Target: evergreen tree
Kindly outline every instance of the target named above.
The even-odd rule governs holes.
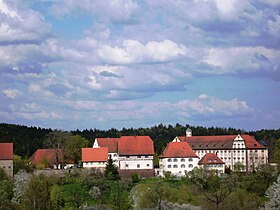
[[[280,175],[279,175],[276,181],[270,186],[266,192],[266,196],[269,200],[269,201],[265,203],[265,209],[268,210],[279,210],[280,208]]]
[[[109,157],[107,164],[106,163],[105,174],[104,172],[106,179],[111,180],[119,180],[120,178],[119,174],[118,169],[114,164],[112,159],[110,158]]]

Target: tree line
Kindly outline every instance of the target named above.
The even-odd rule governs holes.
[[[149,135],[154,142],[155,153],[160,154],[168,143],[175,138],[173,137],[185,135],[186,128],[191,128],[194,135],[199,135],[203,136],[210,135],[225,135],[248,134],[252,135],[262,144],[268,147],[269,151],[269,155],[272,159],[277,148],[277,142],[280,138],[280,129],[270,129],[254,131],[246,131],[242,129],[231,128],[192,126],[188,124],[184,125],[178,124],[172,125],[165,125],[161,124],[153,126],[149,128],[123,128],[119,130],[114,128],[103,130],[94,128],[92,129],[65,131],[66,133],[70,133],[74,135],[78,135],[88,140],[88,146],[92,145],[95,138],[102,137],[115,137],[137,135]],[[31,127],[20,125],[8,124],[2,123],[0,126],[0,142],[14,142],[14,153],[24,158],[29,158],[38,148],[47,148],[46,139],[49,134],[55,130],[49,128]]]

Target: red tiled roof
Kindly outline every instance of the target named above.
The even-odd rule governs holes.
[[[96,138],[97,141],[99,146],[102,147],[106,147],[108,148],[108,152],[111,153],[117,153],[118,149],[118,141],[121,139],[119,138]]]
[[[198,163],[200,165],[218,164],[224,164],[224,163],[216,154],[212,153],[207,153],[207,155],[206,153]]]
[[[152,139],[148,136],[122,136],[119,141],[118,144],[118,151],[119,155],[153,155],[154,153],[154,147]]]
[[[56,149],[38,149],[31,157],[30,159],[32,163],[36,165],[40,163],[43,159],[46,159],[48,162],[48,166],[51,167],[55,164],[57,164],[57,157],[58,159],[58,163],[63,163],[64,157],[63,158],[63,153],[62,149],[54,150]]]
[[[82,148],[82,162],[96,162],[107,161],[108,159],[108,148],[106,147],[102,147],[98,148]]]
[[[13,158],[13,143],[0,143],[0,160],[12,160]]]
[[[253,136],[247,135],[242,135],[243,139],[245,140],[245,144],[247,148],[252,149],[264,149],[267,148],[262,145],[257,141],[256,140]]]
[[[165,149],[160,157],[161,158],[180,158],[189,157],[198,157],[187,142],[171,142],[169,143],[168,143]]]
[[[232,149],[234,139],[238,136],[236,135],[220,135],[218,136],[193,136],[189,137],[183,136],[177,137],[181,140],[179,141],[184,141],[188,142],[193,149]],[[255,138],[249,135],[245,134],[246,135],[241,135],[245,142],[246,147],[252,149],[252,148],[259,149],[265,149],[265,147],[256,141]]]

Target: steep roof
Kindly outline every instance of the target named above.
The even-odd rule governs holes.
[[[257,141],[256,140],[254,137],[255,136],[246,135],[242,135],[243,139],[244,137],[246,147],[250,149],[265,149],[266,147],[262,145]]]
[[[234,139],[238,136],[236,135],[220,135],[218,136],[193,136],[189,137],[183,136],[177,137],[181,140],[179,141],[184,141],[188,142],[193,149],[232,149]],[[255,138],[249,135],[245,134],[246,135],[241,135],[245,142],[246,148],[248,148],[253,149],[251,148],[260,149],[265,149],[265,147],[256,141]]]
[[[206,153],[198,163],[200,165],[220,164],[224,164],[224,163],[216,154],[212,153],[207,153],[207,155]]]
[[[0,143],[0,160],[13,160],[13,143]]]
[[[62,163],[64,162],[63,152],[62,149],[54,150],[56,149],[37,149],[37,151],[32,155],[30,159],[32,163],[36,165],[40,163],[43,159],[46,159],[48,162],[48,166],[51,167],[55,164]]]
[[[122,136],[119,141],[118,144],[118,151],[119,155],[153,155],[154,153],[154,147],[152,139],[148,136]]]
[[[179,158],[194,157],[198,157],[187,142],[171,142],[169,143],[168,143],[165,149],[160,157],[161,158]]]
[[[82,148],[82,162],[96,162],[107,161],[108,159],[108,148],[106,147],[102,147],[98,148]]]
[[[117,153],[118,151],[118,141],[121,139],[119,138],[96,138],[96,139],[98,143],[99,147],[106,147],[108,148],[108,152],[111,153]]]

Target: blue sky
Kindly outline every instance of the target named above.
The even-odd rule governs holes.
[[[97,128],[101,129],[131,127],[148,127],[161,123],[174,125],[175,123],[208,126],[232,127],[250,130],[279,128],[280,121],[280,0],[256,0],[252,1],[242,0],[205,0],[171,1],[167,0],[149,1],[114,0],[110,1],[88,0],[31,0],[27,1],[15,0],[0,0],[0,122],[69,130],[74,129]]]

